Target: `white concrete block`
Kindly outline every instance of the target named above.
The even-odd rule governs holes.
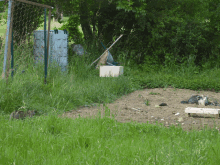
[[[219,117],[220,111],[220,109],[206,108],[198,108],[192,107],[189,107],[185,108],[185,113],[188,113],[189,117],[191,113],[200,114],[209,114],[216,115],[216,117]]]
[[[118,77],[118,76],[123,74],[123,66],[100,66],[100,77]]]

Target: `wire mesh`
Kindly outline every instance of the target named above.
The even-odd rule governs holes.
[[[21,60],[24,63],[28,62],[25,60],[30,58],[28,57],[33,57],[33,32],[38,29],[44,21],[44,9],[43,7],[37,6],[30,4],[25,3],[14,0],[13,9],[13,22],[12,26],[13,36],[14,57]]]
[[[0,1],[0,25],[1,29],[5,27],[3,26],[6,26],[7,22],[7,7],[8,7],[6,2],[4,1]],[[4,41],[4,39],[6,35],[5,36],[5,32],[6,31],[0,30],[0,55],[3,51]]]

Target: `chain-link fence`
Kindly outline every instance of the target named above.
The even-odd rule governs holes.
[[[2,1],[0,0],[0,28],[1,26],[0,31],[0,54],[2,53],[3,47],[3,43],[5,36],[6,33],[5,32],[3,29],[4,29],[4,25],[6,25],[7,21],[7,10],[8,6],[6,2],[4,1]]]
[[[21,64],[28,64],[30,59],[34,59],[33,51],[34,43],[34,31],[38,29],[44,21],[44,36],[45,42],[44,47],[45,47],[44,51],[48,53],[48,46],[46,50],[46,42],[49,46],[49,40],[46,41],[46,32],[49,36],[50,26],[50,21],[51,11],[52,7],[45,5],[29,1],[21,0],[9,0],[8,2],[4,1],[4,3],[0,2],[1,8],[1,18],[3,18],[0,23],[5,27],[6,32],[0,40],[0,47],[1,45],[1,40],[3,40],[1,50],[4,44],[4,59],[3,74],[4,76],[6,65],[6,60],[7,62],[7,69],[8,73],[10,63],[11,61],[11,67],[13,71],[13,62],[16,58],[16,63]],[[46,9],[49,9],[49,12],[48,31],[46,31]],[[7,24],[5,24],[4,18],[7,14]],[[7,61],[6,59],[6,53],[7,54]],[[46,70],[45,72],[45,78],[46,76]]]

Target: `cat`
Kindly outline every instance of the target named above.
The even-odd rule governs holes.
[[[201,96],[197,95],[192,95],[192,97],[187,101],[181,101],[182,104],[195,104],[195,103],[199,105],[208,105],[209,104],[207,95],[205,98],[202,94]]]
[[[203,96],[202,94],[202,99],[198,100],[198,104],[201,105],[206,106],[204,105],[208,105],[208,97],[203,97]]]
[[[28,110],[27,112],[21,111],[16,111],[11,113],[9,121],[10,120],[14,118],[15,119],[22,119],[22,120],[26,117],[33,117],[36,113],[36,111],[34,110]]]

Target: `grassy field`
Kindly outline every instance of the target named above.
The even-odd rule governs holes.
[[[67,74],[63,74],[58,67],[50,67],[48,71],[48,77],[46,86],[44,83],[44,65],[40,64],[34,67],[33,62],[32,51],[18,48],[15,52],[15,65],[18,64],[16,73],[6,86],[5,80],[0,79],[0,144],[0,164],[26,164],[31,165],[46,164],[124,164],[167,164],[190,164],[218,164],[220,160],[220,133],[216,130],[205,129],[201,131],[184,132],[181,128],[175,127],[166,128],[160,125],[143,124],[131,122],[132,123],[120,123],[108,117],[109,110],[106,106],[106,114],[105,118],[87,119],[82,118],[74,119],[61,118],[57,116],[66,111],[73,110],[80,106],[87,105],[94,103],[108,103],[113,101],[122,96],[146,87],[151,88],[172,86],[178,88],[184,88],[196,90],[203,89],[211,89],[220,90],[219,80],[220,74],[219,69],[200,71],[189,67],[173,70],[166,68],[162,69],[158,72],[151,71],[146,72],[133,65],[130,65],[130,61],[125,59],[126,53],[118,53],[119,61],[124,65],[124,75],[117,78],[99,78],[99,72],[93,68],[88,67],[95,60],[92,56],[74,57],[70,53],[69,64],[69,70]],[[24,110],[33,109],[38,111],[38,116],[31,119],[9,121],[9,114],[14,111],[24,106]],[[4,46],[0,52],[0,60],[3,61]],[[24,68],[25,74],[20,73]],[[2,70],[2,65],[0,65],[0,70]]]
[[[212,130],[206,130],[198,132],[184,132],[179,128],[172,127],[168,129],[157,125],[130,123],[119,123],[107,117],[94,119],[89,119],[79,118],[74,120],[68,119],[57,118],[57,116],[49,115],[51,116],[42,116],[30,119],[14,121],[9,122],[5,116],[0,116],[1,122],[1,129],[0,133],[1,143],[1,152],[0,163],[5,164],[65,164],[126,164],[174,164],[218,164],[219,160],[219,154],[220,140],[218,131]]]

